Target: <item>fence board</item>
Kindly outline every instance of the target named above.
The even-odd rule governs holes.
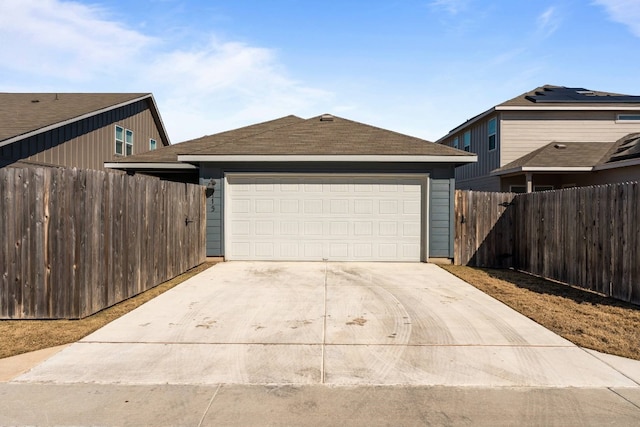
[[[469,191],[455,191],[455,264],[502,268],[511,267],[605,294],[618,299],[640,304],[640,263],[637,258],[640,251],[640,228],[637,224],[640,213],[640,183],[629,183],[524,194],[498,193],[485,193]],[[515,206],[500,212],[494,208],[500,201],[512,200]],[[500,255],[506,246],[512,249],[512,263],[506,263]]]
[[[61,168],[0,168],[0,319],[70,318],[85,317],[167,280],[205,261],[205,196],[202,186],[165,182],[149,177]]]

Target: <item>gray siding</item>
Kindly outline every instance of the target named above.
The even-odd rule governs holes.
[[[206,194],[206,224],[207,229],[206,238],[206,252],[207,256],[224,256],[223,244],[224,240],[223,231],[223,221],[224,181],[221,169],[208,166],[201,166],[200,171],[200,185],[207,187]],[[215,182],[215,185],[210,185]]]
[[[471,152],[478,154],[478,162],[458,167],[455,175],[457,188],[484,191],[507,191],[509,185],[501,184],[499,178],[490,176],[491,171],[507,164],[553,141],[590,141],[610,143],[629,133],[636,132],[640,129],[637,123],[628,123],[616,122],[617,114],[624,113],[624,110],[614,111],[538,111],[504,111],[490,115],[443,140],[444,145],[453,146],[453,138],[458,137],[461,150],[463,146],[463,135],[466,130],[471,130]],[[497,150],[488,151],[487,123],[493,117],[497,117]]]
[[[240,163],[202,164],[200,168],[200,184],[206,186],[212,178],[216,183],[214,192],[207,191],[207,256],[224,256],[224,229],[223,225],[224,205],[224,174],[233,172],[258,173],[324,173],[328,174],[337,173],[418,173],[429,174],[431,183],[430,190],[428,230],[429,238],[429,257],[452,257],[452,210],[454,179],[454,167],[449,164],[393,163],[281,163]]]
[[[115,156],[115,125],[119,125],[134,132],[133,154],[138,154],[149,150],[149,138],[157,140],[158,146],[162,145],[160,134],[146,100],[142,100],[134,103],[71,123],[8,145],[0,148],[0,159],[7,163],[23,160],[51,165],[100,170],[104,170],[103,163],[112,160]]]
[[[467,130],[471,130],[471,144],[470,148],[471,152],[478,155],[478,162],[474,163],[470,163],[456,168],[455,176],[456,180],[460,182],[489,174],[493,170],[500,167],[501,127],[501,114],[494,114],[486,117],[462,131],[452,135],[441,143],[453,147],[453,141],[456,136],[459,142],[459,149],[463,149],[463,135]],[[488,121],[494,117],[497,119],[496,128],[496,149],[489,151],[488,138]]]
[[[429,224],[429,257],[439,257],[449,258],[453,257],[453,237],[452,233],[453,225],[453,210],[452,206],[455,183],[455,179],[430,179]]]

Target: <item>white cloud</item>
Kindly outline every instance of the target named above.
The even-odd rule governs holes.
[[[172,141],[176,142],[289,114],[318,114],[317,104],[332,101],[332,93],[309,87],[289,77],[279,62],[275,50],[234,42],[222,41],[213,37],[205,45],[167,48],[171,41],[149,36],[128,28],[106,10],[72,1],[54,0],[3,0],[0,4],[0,40],[11,40],[0,45],[0,90],[116,92],[123,91],[154,93]]]
[[[182,135],[177,141],[193,138],[206,134],[294,113],[300,114],[315,113],[308,111],[319,102],[327,102],[333,95],[322,90],[310,88],[289,78],[278,63],[273,50],[232,42],[222,42],[214,38],[205,46],[191,50],[180,50],[159,54],[144,73],[147,82],[160,89],[158,94],[170,134]]]
[[[603,6],[606,10],[609,16],[613,21],[621,23],[628,27],[629,29],[635,36],[640,37],[640,2],[637,0],[594,0],[593,3]]]
[[[548,8],[541,14],[537,17],[538,32],[542,34],[546,37],[554,33],[558,28],[560,23],[560,19],[558,15],[557,11],[555,7],[552,6]]]
[[[153,39],[124,27],[117,22],[110,21],[104,18],[105,12],[98,8],[71,2],[62,2],[54,0],[4,0],[0,6],[0,38],[4,41],[0,50],[0,62],[2,66],[18,71],[50,77],[64,77],[72,79],[89,79],[97,72],[104,74],[121,71],[122,65],[143,49],[153,43]]]

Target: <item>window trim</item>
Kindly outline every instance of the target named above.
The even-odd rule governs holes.
[[[121,126],[117,125],[115,125],[115,131],[114,138],[115,142],[114,151],[116,155],[124,156],[125,154],[125,143],[124,138],[125,132],[125,128]],[[118,139],[118,130],[120,130],[121,134],[121,139]],[[118,149],[118,143],[120,143],[121,148],[119,153]]]
[[[463,133],[463,150],[467,152],[471,152],[471,131],[469,130]]]
[[[125,129],[125,156],[133,155],[134,137],[134,133],[133,131],[129,129]],[[131,137],[130,142],[129,142],[127,137],[130,135]],[[130,154],[129,151],[129,146],[130,148]]]
[[[157,143],[156,139],[152,138],[150,138],[149,141],[149,150],[155,150],[157,147]]]
[[[495,151],[497,148],[497,119],[498,118],[494,117],[490,119],[489,120],[487,124],[488,147],[488,151]],[[493,134],[491,131],[491,122],[493,122],[494,123],[493,128]],[[493,137],[493,148],[491,148],[491,141],[492,141],[491,137]]]

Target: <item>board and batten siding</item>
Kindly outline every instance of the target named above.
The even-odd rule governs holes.
[[[527,154],[552,142],[601,142],[610,143],[630,133],[640,131],[640,123],[624,123],[616,122],[616,116],[624,111],[533,111],[529,112],[521,111],[519,112],[502,112],[500,155],[500,165],[495,167],[501,167]]]
[[[206,243],[207,256],[224,256],[224,178],[224,173],[287,173],[298,174],[305,173],[334,174],[405,174],[412,173],[429,174],[429,213],[430,217],[428,221],[429,257],[445,257],[449,258],[453,256],[453,211],[454,167],[449,164],[440,164],[426,165],[419,163],[328,163],[322,164],[300,163],[263,163],[201,164],[199,184],[210,187],[206,193],[207,236]],[[436,232],[432,238],[432,232]]]
[[[471,130],[471,139],[470,152],[474,153],[478,155],[478,162],[472,163],[468,163],[455,169],[455,177],[459,187],[466,180],[479,176],[487,175],[493,170],[499,167],[500,160],[499,143],[501,136],[500,114],[494,114],[486,117],[469,127],[452,135],[442,142],[443,144],[452,147],[454,139],[458,137],[459,149],[464,150],[464,133]],[[492,118],[496,118],[496,139],[497,149],[489,151],[488,132],[488,123]]]
[[[33,136],[28,138],[0,148],[0,157],[13,161],[26,160],[33,162],[60,166],[99,170],[105,170],[103,164],[115,158],[115,124],[127,129],[132,130],[134,134],[133,155],[149,151],[149,139],[154,138],[161,147],[162,143],[161,136],[149,107],[147,100],[141,100],[136,102],[80,120],[68,124]]]

